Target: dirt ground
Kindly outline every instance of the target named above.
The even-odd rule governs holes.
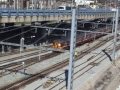
[[[107,70],[107,71],[103,77],[98,81],[94,87],[95,90],[116,90],[116,88],[118,88],[120,84],[120,58],[118,61],[117,59],[114,66],[113,64],[111,68],[108,69],[110,70]]]

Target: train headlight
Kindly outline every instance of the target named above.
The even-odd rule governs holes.
[[[61,45],[62,44],[58,43],[58,47],[61,47]]]

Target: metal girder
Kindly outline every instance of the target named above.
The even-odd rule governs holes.
[[[71,31],[71,29],[58,28],[49,27],[37,26],[31,26],[34,27],[46,29],[53,30],[53,29],[56,30],[69,31]],[[101,32],[95,31],[97,29],[94,29],[94,31],[87,30],[77,30],[77,32],[81,32],[94,33],[107,34],[113,34],[111,33]],[[111,27],[111,29],[112,29],[112,28]],[[91,30],[92,30],[92,29],[91,28]]]
[[[5,45],[12,46],[20,46],[18,47],[22,46],[19,44],[7,42],[0,42],[1,45]],[[23,45],[23,47],[29,47],[31,45]]]

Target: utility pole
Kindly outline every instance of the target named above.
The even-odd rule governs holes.
[[[112,25],[112,33],[114,36],[115,24],[115,20],[116,12],[114,12]]]
[[[73,90],[73,79],[74,71],[74,67],[75,55],[73,54],[75,54],[76,40],[76,33],[77,27],[76,14],[76,9],[74,6],[72,9],[72,20],[71,27],[72,25],[71,30],[71,38],[70,42],[71,40],[70,45],[70,54],[69,67],[68,80],[68,90]]]
[[[116,58],[116,49],[117,39],[117,35],[118,23],[119,15],[118,17],[119,13],[119,10],[117,6],[116,11],[116,15],[115,22],[115,26],[114,37],[114,41],[113,54],[113,60],[117,59]]]

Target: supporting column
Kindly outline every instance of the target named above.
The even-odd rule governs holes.
[[[41,55],[40,55],[42,51],[42,46],[40,42],[39,51],[39,62],[41,59]]]
[[[115,24],[115,12],[114,12],[112,25],[112,34],[114,34]]]
[[[5,52],[5,47],[6,46],[2,45],[2,54],[6,53]]]
[[[98,28],[98,25],[100,24],[95,24],[97,25],[94,24],[96,28]]]
[[[113,51],[113,60],[116,60],[116,48],[117,44],[116,46],[117,42],[117,36],[118,24],[118,20],[119,16],[118,18],[119,10],[117,7],[116,12],[115,25],[114,40],[114,44]]]
[[[24,51],[24,38],[22,37],[20,41],[20,53]]]
[[[51,30],[49,29],[47,29],[48,33],[48,37],[51,33]]]
[[[65,31],[65,38],[67,35],[67,31]]]
[[[83,27],[84,29],[84,24],[86,23],[83,23]]]
[[[35,28],[35,33],[37,33],[37,28]]]
[[[75,54],[76,40],[76,31],[77,27],[76,14],[76,10],[74,7],[72,10],[72,23],[71,27],[72,25],[71,30],[71,36],[70,49],[70,56],[69,65],[69,69],[68,82],[68,90],[73,90],[73,80],[74,70],[74,66]]]
[[[85,40],[87,35],[85,31],[84,38]]]

